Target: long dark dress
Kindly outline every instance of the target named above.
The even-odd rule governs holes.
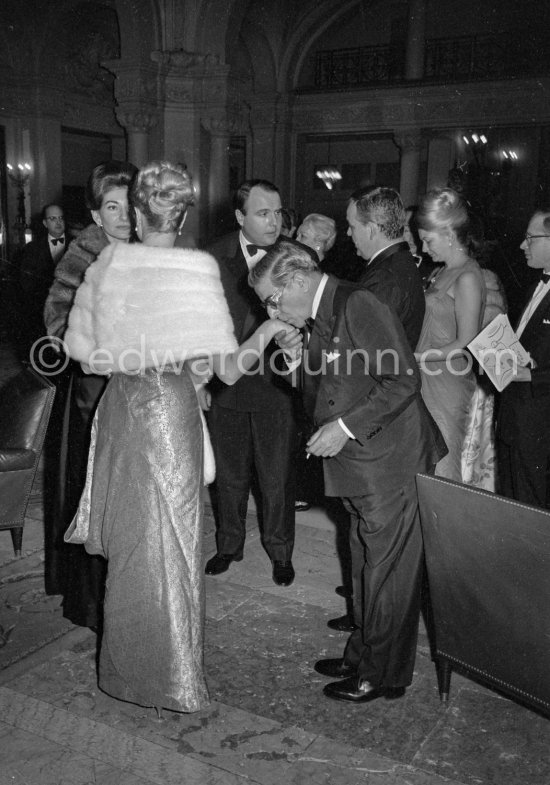
[[[87,554],[83,546],[64,544],[63,536],[77,509],[85,478],[91,424],[97,404],[105,387],[106,377],[83,374],[79,363],[71,362],[58,399],[65,401],[64,410],[59,419],[52,421],[51,427],[61,428],[61,434],[49,434],[55,444],[47,459],[57,463],[56,471],[48,466],[48,475],[55,488],[50,494],[45,515],[45,586],[47,594],[63,594],[63,615],[77,625],[100,628],[102,621],[102,609],[106,570],[105,559]],[[55,278],[46,302],[44,318],[48,335],[62,340],[66,329],[68,317],[77,290],[83,280],[87,269],[109,243],[102,229],[93,224],[84,229],[72,243],[55,269]]]
[[[104,631],[100,649],[99,687],[116,698],[146,706],[156,706],[184,712],[198,711],[209,703],[203,671],[203,639],[204,605],[201,547],[203,515],[202,490],[203,435],[199,407],[193,383],[185,370],[180,374],[150,370],[138,376],[114,373],[100,402],[93,426],[86,484],[77,517],[90,523],[86,551],[103,555],[109,560],[104,608]]]

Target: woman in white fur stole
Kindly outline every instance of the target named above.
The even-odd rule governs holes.
[[[181,166],[155,161],[140,171],[131,194],[136,213],[136,229],[143,245],[109,246],[90,269],[76,297],[65,338],[70,355],[97,372],[112,373],[95,418],[86,484],[78,512],[66,538],[85,543],[86,551],[103,555],[109,560],[99,667],[99,687],[112,696],[138,704],[186,712],[199,711],[209,703],[203,668],[203,576],[201,550],[203,511],[203,423],[195,389],[205,368],[213,367],[223,380],[231,384],[252,366],[273,336],[288,326],[268,319],[244,345],[237,347],[216,261],[205,252],[173,248],[176,234],[194,197],[191,179]]]

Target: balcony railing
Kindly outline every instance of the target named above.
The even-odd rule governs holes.
[[[529,53],[510,35],[494,36],[467,36],[454,38],[430,39],[426,41],[424,71],[423,80],[434,82],[470,81],[518,77],[549,73],[549,47],[531,47]],[[357,86],[374,86],[402,82],[405,77],[405,44],[318,51],[316,54],[314,87],[318,89],[339,89]]]

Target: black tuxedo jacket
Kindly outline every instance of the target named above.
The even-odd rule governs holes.
[[[239,242],[239,231],[224,236],[206,248],[218,261],[223,287],[233,321],[236,339],[239,344],[246,340],[268,316],[254,291],[248,284],[248,267]],[[220,406],[241,411],[261,411],[274,408],[287,410],[290,416],[292,412],[292,391],[281,376],[273,371],[270,366],[270,361],[274,347],[270,347],[261,360],[232,386],[228,386],[216,378],[211,382],[211,389],[214,400]]]
[[[513,382],[506,387],[502,393],[499,408],[497,434],[502,441],[510,445],[522,443],[527,444],[541,439],[550,440],[550,291],[545,296],[529,320],[520,338],[520,342],[530,354],[537,366],[531,371],[532,382]],[[537,286],[537,282],[528,290],[526,304],[528,304]]]
[[[47,235],[43,236],[27,244],[22,251],[20,259],[19,279],[22,292],[31,298],[35,293],[45,291],[46,295],[53,280],[55,265],[51,255]]]
[[[423,322],[425,310],[425,298],[422,279],[407,243],[403,241],[392,245],[382,251],[368,264],[358,282],[371,291],[383,302],[393,307],[405,330],[410,347],[414,350],[418,342]]]
[[[23,314],[31,330],[38,335],[45,334],[45,327],[43,319],[43,311],[50,287],[54,279],[54,272],[56,265],[51,256],[47,235],[43,235],[37,239],[27,244],[22,251],[19,260],[19,289]]]
[[[303,391],[305,408],[317,427],[340,418],[356,439],[349,439],[339,454],[323,461],[325,477],[325,493],[330,496],[364,496],[371,489],[395,488],[412,479],[417,472],[429,471],[447,451],[439,430],[425,407],[420,392],[420,374],[403,328],[393,309],[361,286],[330,277],[323,293],[303,362]]]

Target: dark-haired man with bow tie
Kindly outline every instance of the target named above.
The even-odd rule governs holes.
[[[257,478],[261,501],[262,541],[273,566],[273,580],[279,586],[289,586],[295,578],[292,560],[295,529],[295,482],[294,459],[297,443],[297,436],[291,388],[270,368],[270,354],[268,350],[262,362],[229,388],[217,379],[211,385],[211,406],[208,417],[216,461],[216,484],[218,507],[217,553],[206,563],[206,575],[217,575],[226,571],[232,562],[242,560],[245,540],[247,506],[253,478]],[[247,283],[249,271],[277,241],[281,231],[282,209],[279,191],[273,183],[258,178],[242,182],[234,196],[235,216],[240,230],[219,239],[206,249],[218,260],[222,282],[234,325],[237,341],[242,344],[268,316]]]
[[[529,223],[525,237],[520,246],[525,255],[528,266],[541,271],[541,279],[532,285],[527,293],[526,303],[515,330],[521,343],[531,356],[530,367],[518,367],[516,378],[501,394],[497,426],[498,448],[498,471],[501,493],[522,502],[550,509],[550,274],[550,210],[535,212]]]
[[[41,236],[26,245],[21,254],[19,266],[19,284],[22,301],[23,317],[25,321],[25,330],[31,342],[45,334],[45,328],[43,320],[43,309],[51,285],[53,281],[55,267],[65,252],[67,244],[65,236],[65,223],[63,210],[59,205],[51,203],[44,206],[42,213],[42,223],[46,230]]]

